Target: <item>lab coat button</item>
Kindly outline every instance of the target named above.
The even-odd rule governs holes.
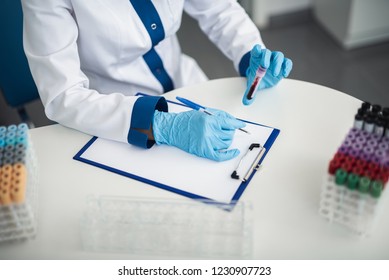
[[[155,30],[157,27],[158,26],[154,23],[152,23],[151,26],[152,30]]]

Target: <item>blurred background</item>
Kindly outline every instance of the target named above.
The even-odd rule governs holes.
[[[326,86],[338,90],[362,100],[389,107],[389,0],[242,0],[239,1],[256,24],[261,32],[263,40],[267,48],[281,51],[294,62],[294,67],[289,78],[306,81]],[[182,25],[178,33],[183,52],[195,58],[210,79],[238,76],[232,64],[208,39],[200,30],[195,20],[184,14]],[[45,117],[42,104],[38,99],[25,105],[28,114],[36,127],[47,125],[53,123]],[[22,121],[16,109],[9,106],[0,93],[0,125],[8,125]]]

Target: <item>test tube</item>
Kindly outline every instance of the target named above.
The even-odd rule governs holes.
[[[364,118],[363,115],[358,113],[358,114],[355,115],[354,121],[354,125],[353,127],[357,129],[363,129],[364,122]]]
[[[385,125],[384,124],[385,128],[385,131],[384,136],[387,138],[389,138],[389,118],[387,115],[384,119]]]
[[[21,123],[17,126],[19,132],[20,131],[27,131],[28,129],[28,125],[25,123]]]
[[[9,125],[7,129],[8,131],[9,132],[16,132],[17,130],[17,126],[15,125],[10,125],[10,127]]]
[[[372,115],[367,115],[365,118],[364,122],[364,126],[363,127],[364,131],[369,132],[367,133],[372,133],[374,130],[374,119]]]
[[[262,79],[265,75],[266,73],[266,69],[259,66],[256,72],[256,74],[253,82],[249,89],[247,96],[247,99],[250,100],[254,98],[255,94],[260,83]]]
[[[384,117],[388,117],[389,115],[389,107],[386,107],[382,109],[382,114]]]
[[[365,111],[365,112],[370,110],[371,104],[368,102],[363,102],[360,108]]]
[[[371,111],[376,114],[378,114],[381,110],[381,106],[377,104],[375,104],[371,107]]]
[[[359,181],[358,189],[360,194],[360,199],[358,205],[358,212],[361,216],[363,214],[366,202],[367,198],[368,200],[370,184],[370,179],[367,177],[361,177]]]
[[[378,118],[376,122],[374,130],[374,134],[379,135],[377,136],[382,137],[384,133],[385,128],[384,127],[385,124],[383,119],[382,118]]]
[[[0,190],[0,200],[1,204],[7,206],[11,204],[12,202],[11,195],[10,191],[11,191],[12,168],[11,164],[6,164],[0,168],[1,179]]]
[[[13,202],[17,204],[23,203],[25,200],[27,173],[27,171],[25,165],[20,163],[16,163],[13,167],[12,174],[12,178],[11,197]]]
[[[342,206],[341,204],[343,203],[346,190],[346,189],[344,186],[346,182],[348,173],[344,170],[340,168],[340,169],[337,170],[335,174],[335,184],[339,187],[338,191],[339,195],[339,207],[341,210]]]

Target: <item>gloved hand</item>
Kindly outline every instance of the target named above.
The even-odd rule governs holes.
[[[271,52],[270,50],[263,48],[262,50],[260,45],[255,45],[251,52],[251,56],[249,66],[246,72],[247,80],[247,88],[244,94],[242,101],[244,105],[250,105],[254,101],[257,94],[254,94],[254,98],[248,100],[247,96],[251,86],[255,78],[256,72],[259,66],[267,70],[265,75],[260,83],[259,82],[258,90],[269,88],[277,84],[282,78],[286,78],[289,74],[292,69],[293,65],[292,61],[288,58],[285,58],[283,53],[278,51]]]
[[[235,129],[244,127],[245,123],[237,119],[223,111],[207,108],[206,110],[214,115],[209,115],[203,112],[193,110],[180,113],[171,113],[155,111],[153,122],[153,132],[154,138],[157,144],[165,144],[177,147],[192,154],[217,161],[223,161],[231,159],[235,157],[240,153],[238,149],[225,150],[231,145],[234,135]]]

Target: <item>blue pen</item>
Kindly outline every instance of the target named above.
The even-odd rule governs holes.
[[[195,110],[197,110],[205,113],[209,115],[213,115],[213,114],[205,109],[205,107],[198,104],[194,102],[184,98],[180,97],[177,96],[176,99],[182,103]],[[251,134],[248,131],[241,128],[238,129],[246,133]]]

